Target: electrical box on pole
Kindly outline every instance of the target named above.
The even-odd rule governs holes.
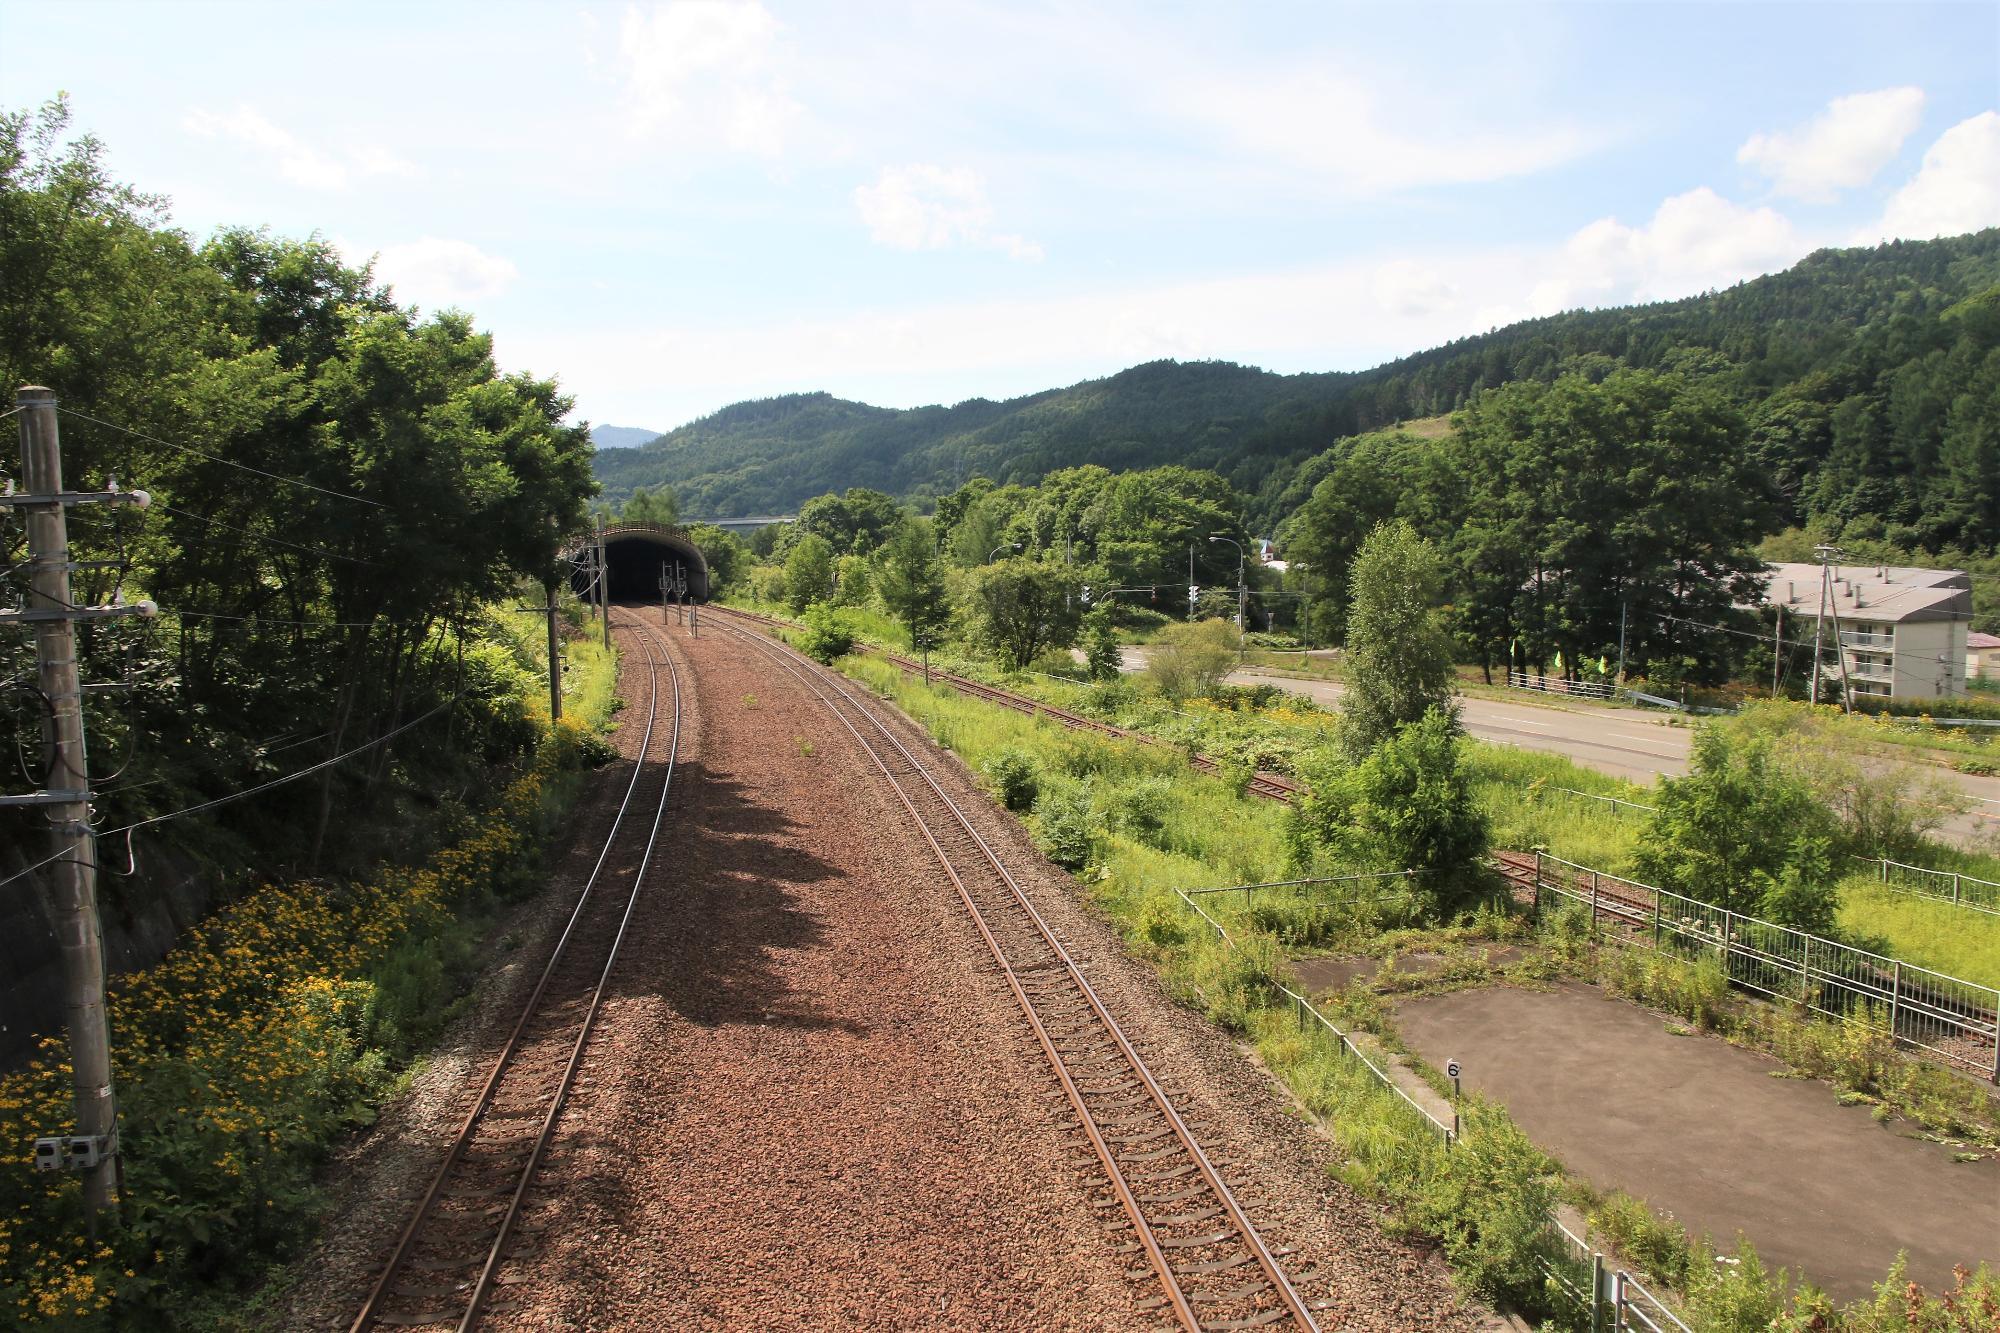
[[[152,602],[81,608],[72,602],[66,510],[85,503],[145,507],[151,498],[141,490],[64,491],[55,394],[42,386],[24,386],[17,393],[24,493],[0,496],[0,506],[24,510],[29,548],[29,594],[22,609],[0,613],[0,623],[32,623],[35,632],[40,689],[47,703],[53,760],[43,791],[0,799],[0,804],[45,806],[52,828],[56,925],[63,966],[65,1019],[69,1037],[77,1132],[37,1139],[34,1162],[42,1169],[77,1170],[83,1177],[84,1201],[93,1216],[116,1210],[119,1192],[116,1101],[112,1079],[102,934],[95,889],[95,849],[82,701],[74,631],[75,621],[154,615]]]

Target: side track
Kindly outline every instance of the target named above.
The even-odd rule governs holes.
[[[962,693],[1032,716],[1047,717],[1070,729],[1092,732],[1150,746],[1163,745],[1157,738],[1038,701],[1028,696],[945,671],[925,667],[921,662],[883,649],[861,648],[895,665],[906,674],[923,674],[929,679]],[[1302,788],[1281,774],[1260,770],[1252,775],[1248,789],[1253,795],[1294,804]],[[720,614],[776,627],[792,627],[785,620],[727,607],[712,606],[704,608],[704,614]],[[1189,758],[1190,766],[1204,772],[1219,773],[1225,765],[1210,756],[1195,754]]]
[[[1169,1308],[1184,1329],[1231,1330],[1280,1325],[1316,1330],[1314,1315],[1225,1183],[1224,1178],[1075,962],[1000,858],[912,751],[880,718],[875,704],[799,655],[725,619],[717,622],[807,685],[854,737],[890,784],[957,890],[1060,1083],[1104,1174],[1099,1209],[1122,1211],[1130,1237],[1122,1249],[1144,1261],[1130,1276],[1158,1281],[1161,1293],[1144,1308]]]
[[[524,1200],[553,1135],[591,1032],[659,837],[679,748],[681,705],[680,679],[671,657],[655,650],[652,635],[640,633],[651,684],[644,739],[612,828],[548,962],[466,1118],[353,1323],[351,1333],[383,1327],[474,1327],[483,1310],[503,1308],[491,1299],[501,1265],[522,1244],[515,1231]],[[622,894],[599,890],[607,863],[618,848],[637,854],[630,888]],[[661,718],[661,668],[670,687],[670,718]]]

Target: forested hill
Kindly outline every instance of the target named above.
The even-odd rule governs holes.
[[[950,408],[880,409],[817,392],[734,405],[637,449],[598,455],[598,475],[613,500],[640,486],[670,484],[687,512],[707,516],[789,511],[811,496],[858,485],[916,498],[944,493],[972,475],[1028,483],[1057,468],[1093,461],[1115,470],[1177,463],[1217,469],[1249,497],[1260,523],[1275,521],[1297,466],[1343,436],[1456,409],[1484,389],[1522,378],[1551,379],[1569,369],[1594,373],[1615,362],[1720,376],[1755,417],[1783,407],[1791,420],[1771,462],[1802,510],[1874,512],[1910,523],[1909,502],[1871,492],[1871,484],[1925,463],[1946,404],[1970,388],[1953,358],[1946,310],[2000,281],[2000,228],[1956,238],[1817,252],[1790,270],[1682,301],[1555,315],[1454,342],[1363,372],[1283,376],[1229,363],[1150,362],[1110,377],[1003,402],[974,399]]]
[[[1135,367],[1107,378],[1002,402],[976,398],[950,407],[888,410],[813,392],[737,404],[669,433],[640,449],[599,456],[596,469],[609,497],[619,500],[639,486],[672,485],[685,513],[707,516],[788,512],[812,496],[857,485],[917,497],[947,493],[972,475],[1027,484],[1058,468],[1091,461],[1116,470],[1147,468],[1169,461],[1218,470],[1251,489],[1280,459],[1306,451],[1325,438],[1321,412],[1351,375],[1282,375],[1233,364],[1160,362]]]

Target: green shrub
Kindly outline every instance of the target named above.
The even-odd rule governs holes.
[[[1172,783],[1160,776],[1146,776],[1124,786],[1118,791],[1115,801],[1115,814],[1119,828],[1141,842],[1162,850],[1167,850],[1164,832],[1174,805]]]
[[[1043,790],[1034,803],[1035,839],[1042,851],[1056,864],[1077,873],[1098,859],[1100,835],[1089,784],[1082,785]]]
[[[1147,897],[1139,913],[1136,934],[1143,941],[1156,958],[1180,947],[1189,937],[1191,913],[1177,897],[1164,894],[1154,894]]]
[[[1475,1103],[1464,1116],[1463,1131],[1454,1149],[1440,1157],[1439,1168],[1418,1184],[1406,1212],[1410,1220],[1427,1233],[1440,1237],[1460,1281],[1488,1300],[1540,1290],[1543,1260],[1555,1252],[1548,1221],[1558,1200],[1559,1170],[1503,1113]]]
[[[824,664],[829,664],[852,650],[858,632],[853,619],[846,611],[821,603],[816,603],[806,609],[802,617],[803,625],[796,639],[796,646],[808,656]]]
[[[1032,755],[1018,748],[1010,748],[1000,752],[984,764],[984,771],[993,782],[1004,805],[1011,811],[1026,812],[1035,806],[1040,787],[1037,765]]]

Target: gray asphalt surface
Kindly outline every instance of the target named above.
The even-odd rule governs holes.
[[[1951,1146],[1922,1141],[1912,1125],[1875,1123],[1864,1107],[1841,1107],[1823,1082],[1771,1078],[1782,1066],[1765,1056],[1707,1037],[1670,1035],[1662,1016],[1568,983],[1548,993],[1495,987],[1403,1001],[1396,1010],[1403,1037],[1432,1064],[1461,1060],[1466,1088],[1501,1100],[1529,1136],[1599,1188],[1620,1187],[1728,1246],[1739,1231],[1749,1236],[1769,1266],[1804,1270],[1841,1300],[1864,1298],[1901,1251],[1908,1251],[1910,1277],[1934,1290],[1951,1286],[1953,1265],[2000,1261],[2000,1171],[1992,1159],[1956,1163]]]

